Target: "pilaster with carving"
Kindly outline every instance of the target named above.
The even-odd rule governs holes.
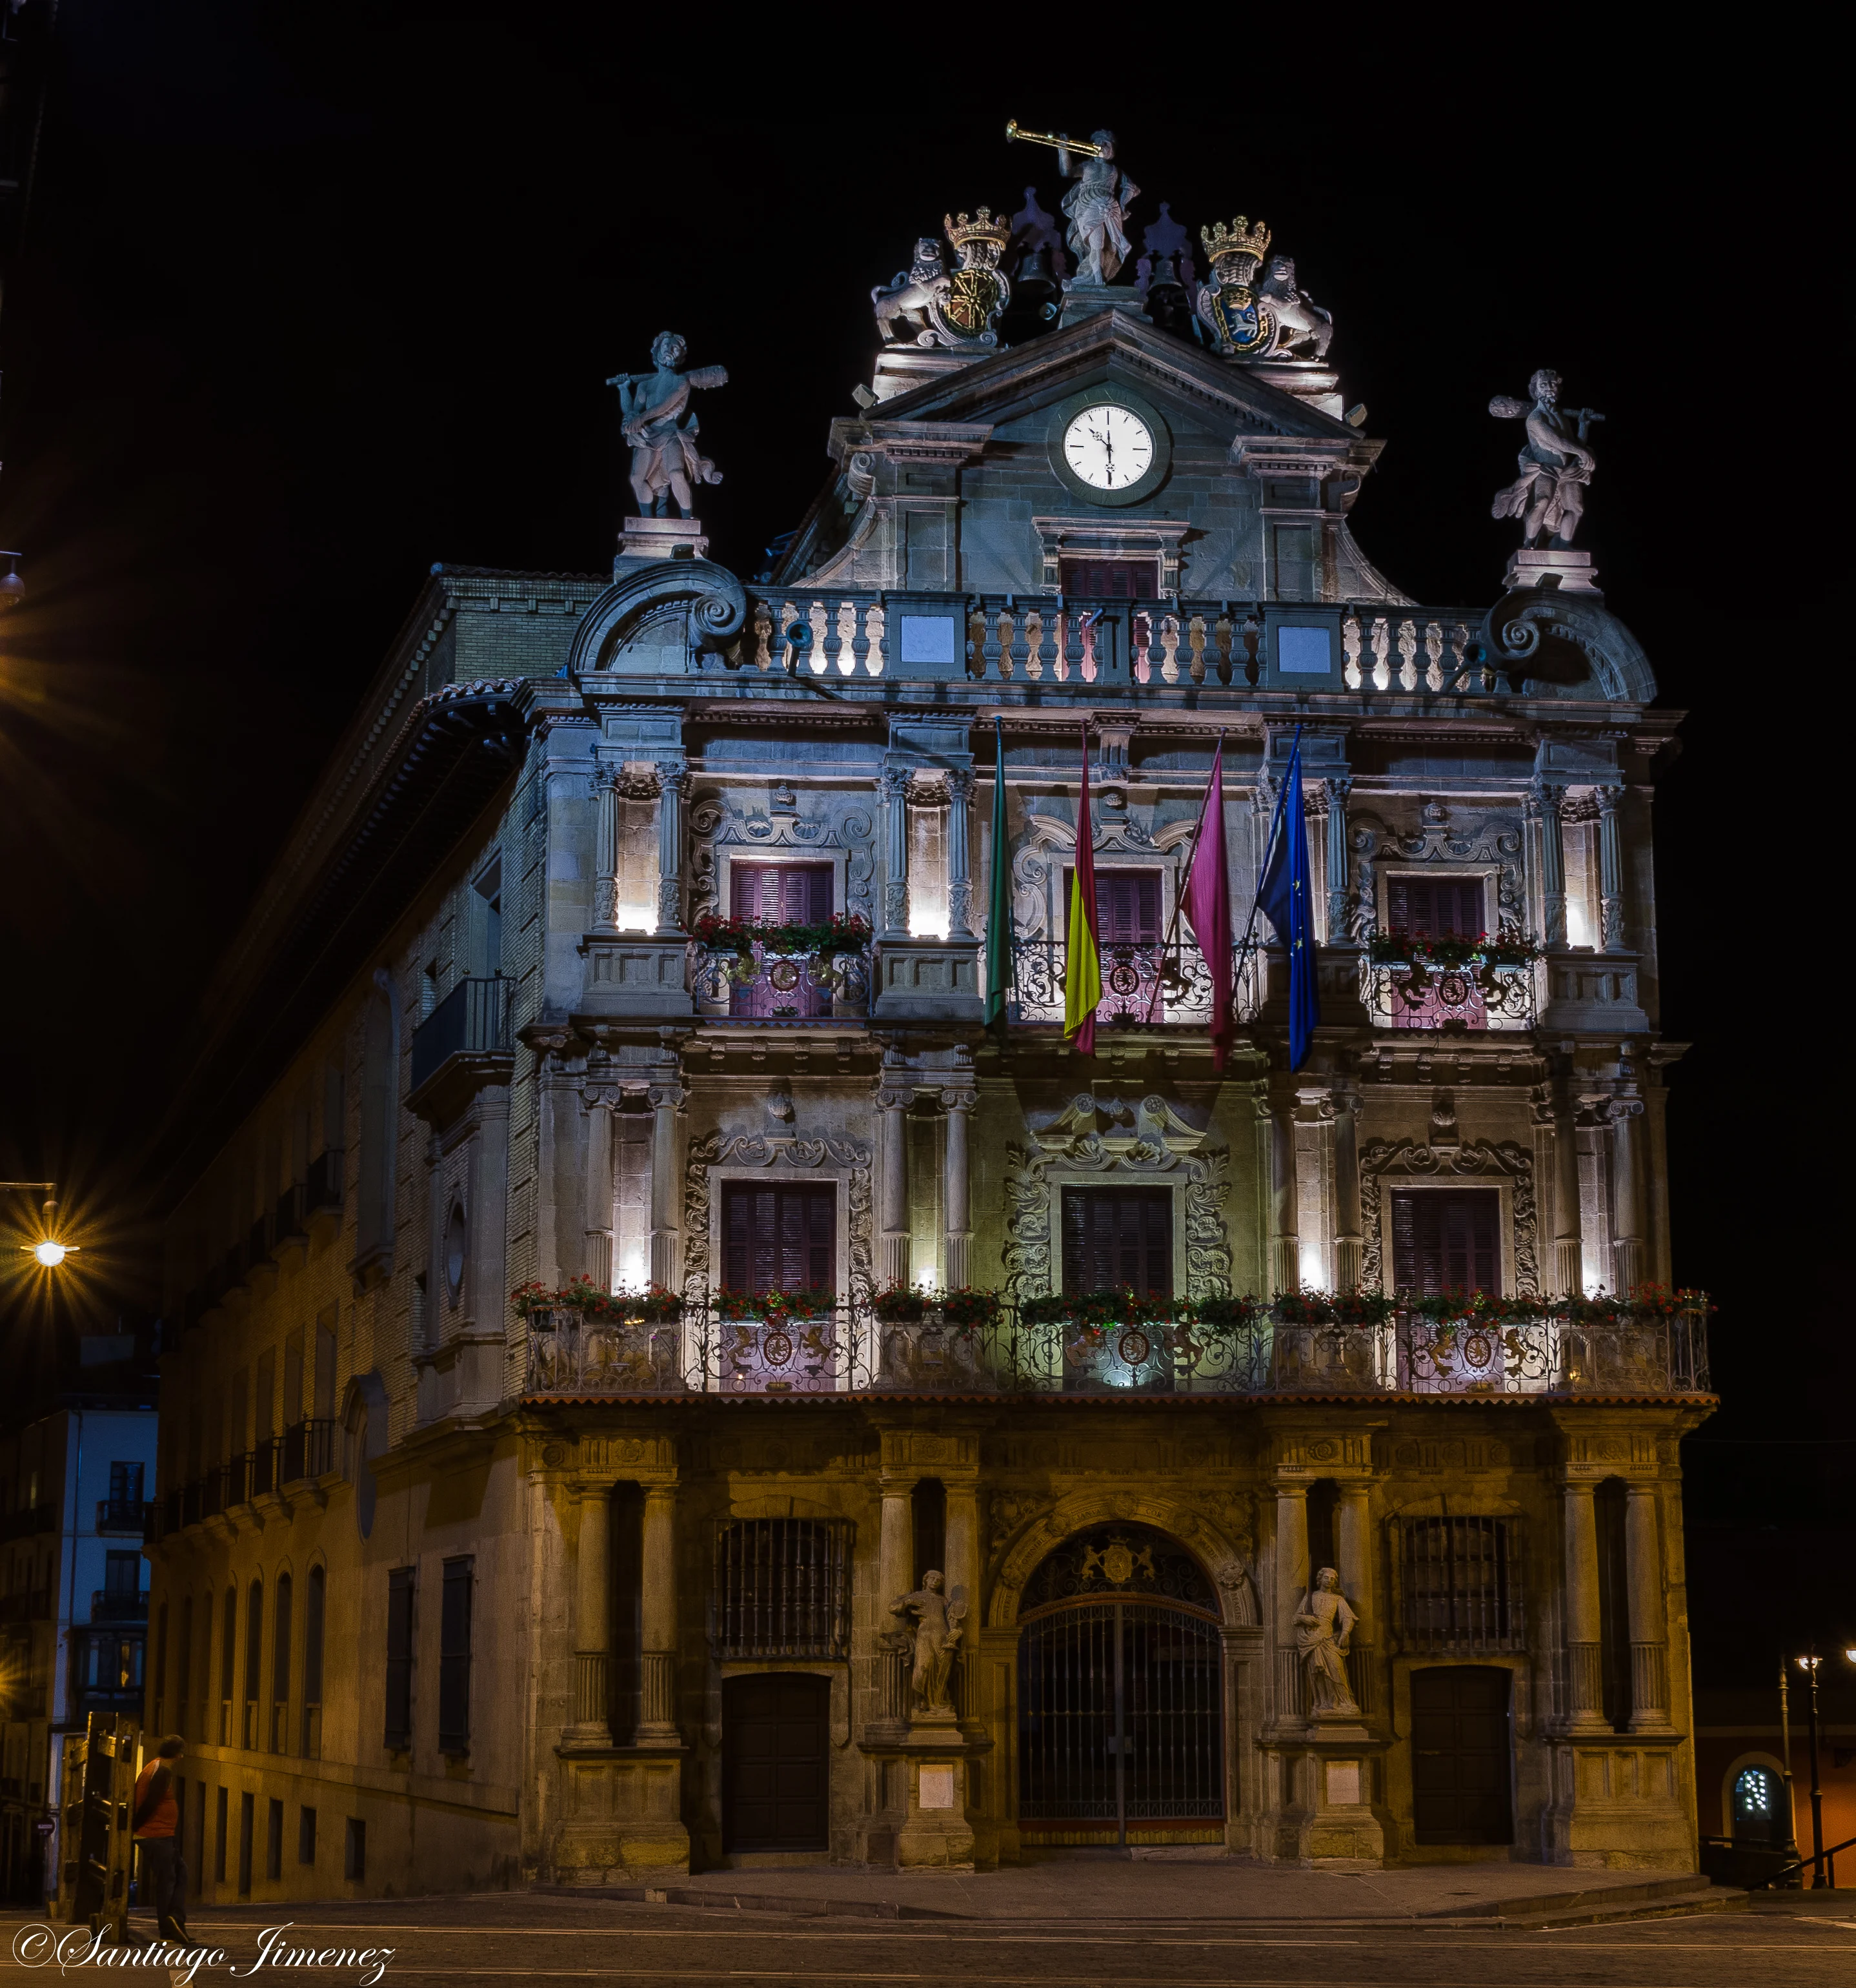
[[[674,938],[684,931],[683,877],[685,872],[683,814],[691,781],[686,762],[679,759],[657,762],[655,769],[659,785],[657,931],[659,937]]]
[[[975,935],[972,925],[972,888],[970,874],[969,810],[975,779],[971,768],[953,768],[947,774],[949,806],[948,851],[949,938],[969,942]]]
[[[1602,948],[1608,952],[1622,948],[1626,943],[1624,911],[1623,874],[1620,815],[1624,789],[1616,786],[1600,786],[1594,794],[1598,812],[1601,885],[1601,935]]]
[[[910,774],[907,766],[885,766],[880,777],[884,812],[885,851],[881,935],[885,940],[900,941],[908,937],[908,797]]]

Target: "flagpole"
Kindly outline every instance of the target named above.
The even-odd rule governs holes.
[[[1270,832],[1259,866],[1244,940],[1239,948],[1232,971],[1234,982],[1253,947],[1254,928],[1260,902],[1261,888],[1282,821],[1288,785],[1286,776],[1280,789]],[[1293,766],[1297,752],[1303,726],[1299,722],[1293,737],[1290,763]]]
[[[1204,826],[1205,807],[1203,803],[1195,824],[1192,840],[1188,850],[1182,874],[1189,878]],[[1162,959],[1175,942],[1181,915],[1182,893],[1176,886],[1175,902],[1165,939],[1162,942]],[[1161,989],[1160,969],[1157,965],[1155,987],[1144,1025],[1151,1025]],[[1218,762],[1228,728],[1221,728],[1215,751],[1215,766]]]

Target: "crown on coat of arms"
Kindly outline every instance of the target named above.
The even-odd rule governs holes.
[[[1246,216],[1238,215],[1229,229],[1221,221],[1202,232],[1202,239],[1208,255],[1214,262],[1222,258],[1242,253],[1253,255],[1260,261],[1268,248],[1272,235],[1267,225],[1259,220],[1253,226]]]
[[[971,220],[964,211],[958,217],[944,216],[947,237],[957,251],[965,248],[969,243],[989,245],[996,252],[1002,252],[1011,238],[1011,221],[1002,215],[996,218],[989,207],[981,206]]]

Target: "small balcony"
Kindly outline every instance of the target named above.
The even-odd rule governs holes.
[[[688,948],[688,986],[698,1015],[710,1020],[779,1024],[833,1019],[864,1019],[870,1014],[872,986],[871,951],[867,943],[850,948],[787,952],[772,950],[758,941],[746,950],[713,946],[692,940]]]
[[[98,1533],[125,1533],[140,1538],[144,1536],[145,1515],[149,1508],[143,1499],[106,1499],[96,1501],[95,1529]]]
[[[92,1623],[145,1622],[149,1614],[149,1591],[107,1588],[92,1592],[90,1618]]]
[[[299,1182],[285,1189],[279,1197],[272,1215],[271,1247],[274,1253],[281,1253],[289,1245],[306,1243],[308,1236],[304,1188]]]
[[[414,1030],[411,1042],[408,1104],[417,1113],[435,1122],[448,1119],[483,1085],[509,1083],[515,1067],[509,1023],[509,982],[499,975],[462,979]]]
[[[1361,999],[1376,1027],[1402,1030],[1525,1032],[1535,1026],[1537,946],[1519,939],[1406,939],[1398,935],[1378,935],[1362,957]]]
[[[1171,942],[1105,941],[1097,948],[1103,996],[1096,1012],[1098,1027],[1127,1028],[1174,1024],[1205,1030],[1212,1017],[1213,980],[1198,946],[1188,937]],[[1019,938],[1013,941],[1014,986],[1006,1007],[1009,1023],[1020,1025],[1062,1025],[1068,951],[1067,940],[1051,938]],[[1246,960],[1241,947],[1232,948],[1233,1020],[1244,1023],[1256,1019],[1262,1000],[1260,956],[1254,949]]]
[[[333,1471],[336,1424],[333,1418],[305,1419],[287,1427],[281,1439],[281,1481],[284,1485],[319,1477]]]
[[[340,1148],[328,1148],[311,1161],[302,1193],[302,1209],[306,1219],[313,1220],[319,1215],[339,1215],[343,1205],[344,1151]]]

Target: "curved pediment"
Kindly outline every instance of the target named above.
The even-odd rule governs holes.
[[[566,665],[571,675],[607,671],[652,675],[679,673],[688,668],[692,651],[720,649],[739,635],[746,621],[746,598],[740,582],[729,570],[708,560],[659,560],[617,579],[590,604],[575,635]]]

